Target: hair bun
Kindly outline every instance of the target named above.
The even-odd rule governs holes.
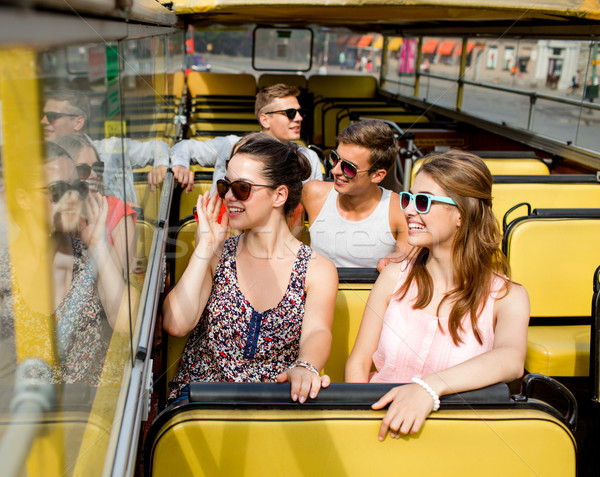
[[[302,181],[304,181],[310,178],[312,172],[312,168],[310,162],[307,157],[296,143],[290,142],[289,144],[291,155],[295,156],[296,161],[298,165],[298,174]]]

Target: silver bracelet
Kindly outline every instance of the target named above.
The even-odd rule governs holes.
[[[417,377],[413,377],[411,381],[416,384],[420,386],[429,393],[433,400],[433,411],[439,410],[440,406],[440,398],[431,387],[425,382],[421,379]]]
[[[300,360],[296,360],[287,368],[290,369],[297,367],[302,367],[309,370],[315,374],[318,375],[320,374],[316,367],[310,363],[306,361]]]

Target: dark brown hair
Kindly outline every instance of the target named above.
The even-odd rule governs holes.
[[[263,169],[262,173],[271,185],[277,187],[283,184],[288,190],[288,197],[284,207],[284,215],[288,216],[293,212],[300,202],[302,191],[302,181],[308,179],[311,173],[311,166],[308,160],[299,150],[299,146],[292,142],[284,144],[267,134],[261,133],[255,133],[244,137],[234,146],[235,154],[246,154],[254,156],[257,160],[263,163]]]
[[[294,86],[290,86],[280,83],[261,89],[257,94],[255,104],[255,114],[258,119],[263,109],[274,101],[275,99],[289,97],[291,96],[296,97],[300,94],[300,90]]]
[[[337,139],[339,143],[358,145],[366,148],[370,150],[370,164],[369,173],[381,169],[388,171],[394,163],[398,153],[398,146],[392,129],[383,121],[374,119],[361,121],[350,125],[340,132]]]

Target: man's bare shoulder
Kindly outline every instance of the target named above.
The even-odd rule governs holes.
[[[302,202],[305,203],[305,208],[309,204],[322,204],[326,198],[333,186],[333,182],[326,182],[318,180],[311,180],[303,185],[302,198]]]
[[[327,198],[327,197],[333,186],[333,182],[325,182],[317,180],[311,180],[303,185],[302,196],[301,202],[309,217],[309,223],[312,223],[313,218],[318,216]]]

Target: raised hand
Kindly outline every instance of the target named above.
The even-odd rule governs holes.
[[[86,198],[83,204],[87,219],[87,221],[82,217],[80,228],[80,235],[86,246],[89,250],[95,248],[98,244],[106,242],[106,223],[108,215],[108,203],[106,199],[98,193],[90,192]]]
[[[198,226],[196,232],[196,247],[194,253],[198,259],[209,259],[215,254],[227,235],[229,218],[228,214],[223,215],[221,223],[218,220],[223,201],[216,192],[211,199],[208,192],[198,197],[196,208],[197,208]]]

